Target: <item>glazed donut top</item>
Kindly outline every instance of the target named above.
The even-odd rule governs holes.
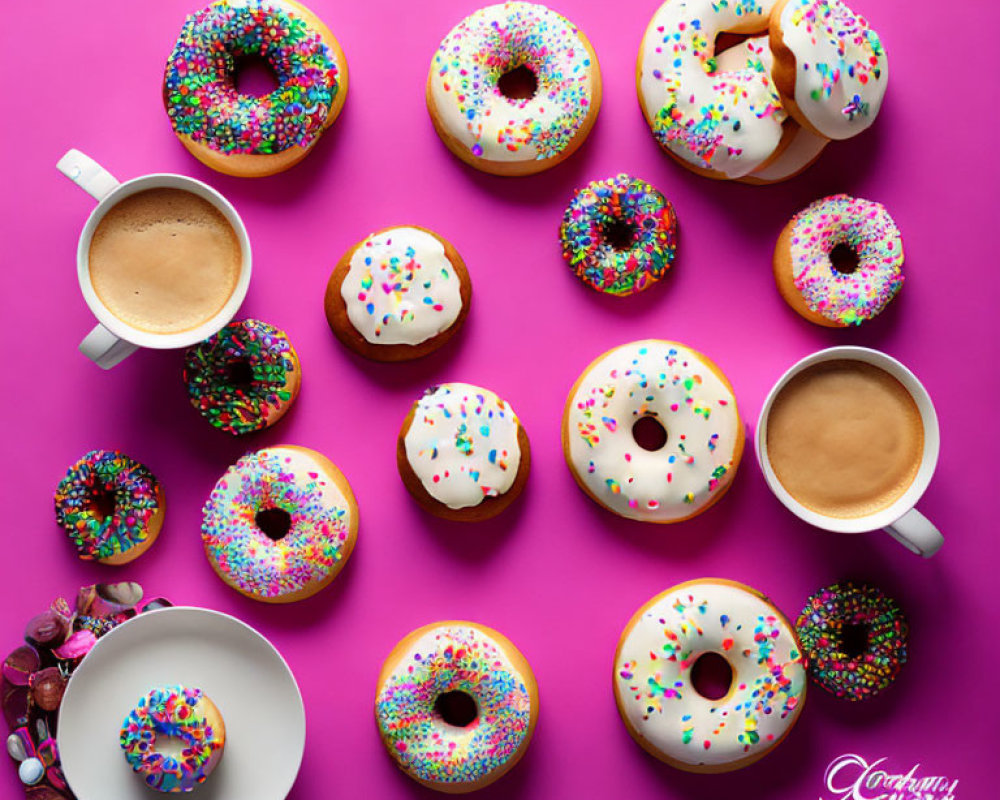
[[[510,2],[483,7],[459,23],[443,40],[432,61],[429,90],[444,127],[476,157],[492,161],[546,160],[557,156],[575,137],[590,114],[596,66],[576,27],[565,18],[542,5],[523,2]],[[521,100],[507,99],[498,88],[499,77],[522,65],[533,71],[538,85],[533,97]]]
[[[445,383],[431,389],[418,401],[409,429],[404,438],[406,456],[413,471],[429,494],[437,501],[455,510],[478,505],[486,498],[502,495],[511,488],[519,471],[521,452],[518,437],[519,421],[512,408],[490,390],[463,383]]]
[[[618,347],[598,359],[586,371],[568,400],[564,426],[564,440],[575,474],[591,495],[620,515],[644,521],[670,521],[687,518],[714,500],[716,493],[732,480],[742,434],[734,395],[720,377],[695,352],[678,343],[659,340],[642,340]],[[635,421],[644,416],[654,416],[668,433],[665,446],[653,452],[638,447],[632,432]]]
[[[646,32],[639,67],[639,91],[655,137],[664,148],[698,168],[720,172],[730,178],[742,177],[762,165],[775,151],[782,136],[782,124],[787,116],[765,64],[758,59],[733,72],[719,72],[715,55],[715,37],[721,32],[736,30],[746,32],[766,29],[774,0],[668,0],[656,12]]]
[[[349,269],[341,285],[341,292],[351,324],[371,344],[419,344],[443,332],[455,322],[462,309],[460,280],[441,242],[430,233],[413,227],[398,227],[370,235],[358,246],[351,257]]]

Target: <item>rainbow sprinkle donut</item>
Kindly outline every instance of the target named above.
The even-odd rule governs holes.
[[[830,585],[816,592],[809,598],[796,623],[799,636],[809,664],[809,674],[821,687],[838,697],[854,701],[870,699],[880,693],[894,681],[901,667],[907,659],[908,623],[894,600],[874,586],[847,582]]]
[[[253,319],[231,322],[215,335],[186,351],[183,377],[192,405],[214,426],[235,435],[261,430],[271,426],[285,414],[297,396],[301,383],[301,370],[298,357],[286,334],[272,325]]]
[[[120,736],[120,745],[131,768],[144,779],[146,785],[163,793],[189,792],[207,779],[222,758],[226,737],[225,726],[218,708],[200,689],[174,685],[153,690],[143,697],[123,721]],[[161,735],[168,743],[157,749],[157,739]]]
[[[379,676],[375,705],[376,721],[386,749],[405,773],[422,784],[451,793],[468,792],[492,783],[514,766],[528,747],[538,715],[538,690],[531,668],[516,646],[496,631],[472,622],[445,621],[418,628],[399,642],[387,659]]]
[[[195,157],[219,172],[247,177],[270,175],[288,168],[304,158],[326,128],[336,119],[343,105],[347,89],[346,63],[342,50],[330,31],[311,11],[293,0],[220,0],[187,17],[165,68],[163,102],[176,135]],[[277,89],[262,97],[237,92],[234,81],[239,57],[262,57],[277,76]]]
[[[592,182],[577,191],[566,210],[560,229],[563,256],[578,277],[594,289],[614,295],[625,296],[644,290],[662,278],[673,263],[677,246],[677,223],[672,204],[657,190],[645,181],[622,174],[605,180]]]
[[[147,467],[118,451],[92,450],[71,466],[56,488],[54,499],[56,519],[72,540],[81,559],[116,565],[130,562],[146,551],[156,539],[162,526],[165,513],[165,497],[160,483]]]

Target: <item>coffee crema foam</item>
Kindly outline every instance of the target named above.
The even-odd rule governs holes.
[[[889,507],[912,485],[923,457],[924,438],[922,418],[913,397],[897,379],[882,369],[858,360],[833,360],[811,366],[794,376],[778,394],[768,415],[766,438],[767,455],[777,479],[795,500],[815,512],[835,518],[860,518]]]
[[[132,327],[157,334],[173,334],[196,328],[219,313],[233,294],[241,272],[242,252],[236,233],[223,214],[211,203],[188,191],[171,188],[155,188],[133,194],[114,205],[99,222],[91,240],[89,252],[89,270],[91,282],[99,299],[111,313]]]

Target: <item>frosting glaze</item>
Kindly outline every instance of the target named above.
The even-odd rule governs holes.
[[[542,5],[522,2],[510,2],[483,7],[459,23],[442,41],[431,62],[428,92],[444,130],[476,159],[507,162],[551,159],[561,154],[580,133],[586,133],[586,124],[595,103],[595,73],[598,67],[582,34],[565,18]],[[531,69],[537,81],[537,91],[528,99],[508,99],[497,85],[502,75],[521,66]]]
[[[730,484],[742,453],[743,433],[734,396],[727,382],[717,374],[707,359],[679,343],[657,340],[643,340],[616,347],[593,362],[571,390],[563,420],[563,441],[568,464],[580,486],[602,505],[622,516],[643,521],[670,522],[686,519],[713,503]],[[639,447],[632,433],[633,424],[642,417],[654,417],[668,433],[665,445],[654,452]]]
[[[521,461],[521,450],[518,440],[519,421],[512,408],[495,394],[487,389],[464,383],[445,383],[429,389],[418,402],[409,428],[404,437],[405,453],[411,468],[429,494],[437,501],[455,510],[479,505],[484,499],[504,494],[514,483]]]
[[[715,57],[715,41],[718,33],[765,31],[775,0],[668,0],[656,11],[643,39],[638,68],[638,86],[641,105],[655,137],[664,148],[693,167],[729,178],[739,178],[764,165],[774,156],[782,139],[782,124],[787,117],[764,61],[760,59],[749,60],[732,71],[722,71]]]
[[[355,250],[340,289],[351,324],[371,344],[419,344],[443,332],[457,320],[462,309],[460,280],[441,242],[430,233],[413,227],[397,227],[368,236]]]
[[[716,767],[716,771],[737,768],[762,756],[778,744],[797,719],[806,696],[806,670],[793,629],[776,608],[750,588],[732,582],[707,579],[680,584],[651,600],[635,615],[624,632],[614,662],[614,686],[620,713],[633,736],[665,760],[682,768]],[[691,683],[691,668],[701,655],[711,652],[723,656],[733,671],[729,693],[716,701],[700,695]]]
[[[388,749],[404,770],[422,781],[449,784],[477,782],[506,767],[527,743],[534,711],[528,684],[534,684],[534,676],[520,674],[499,644],[481,628],[449,623],[431,627],[407,648],[389,675],[381,682],[375,705],[376,722]],[[447,724],[435,708],[437,698],[447,692],[464,692],[476,700],[477,719],[463,728]]]
[[[794,101],[805,120],[821,134],[831,139],[848,139],[870,126],[879,112],[889,77],[887,55],[879,37],[864,17],[857,15],[839,0],[787,0],[779,15],[775,33],[795,58]]]

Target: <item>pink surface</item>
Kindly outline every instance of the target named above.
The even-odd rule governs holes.
[[[431,796],[397,771],[379,743],[371,712],[377,669],[396,641],[415,626],[447,617],[477,620],[505,632],[530,659],[541,687],[541,718],[524,762],[481,797],[610,797],[717,798],[730,793],[773,800],[821,796],[824,767],[843,752],[888,759],[883,769],[959,778],[957,797],[983,797],[993,772],[977,747],[997,739],[988,674],[997,659],[995,580],[995,498],[997,359],[995,220],[998,116],[982,84],[1000,15],[995,4],[964,9],[962,38],[943,32],[906,0],[857,0],[882,35],[892,60],[892,86],[878,123],[856,140],[831,145],[815,168],[784,186],[761,188],[717,183],[688,174],[660,153],[637,110],[634,53],[657,0],[623,3],[565,0],[554,5],[588,33],[601,60],[606,99],[590,141],[566,164],[534,178],[502,180],[474,172],[452,157],[435,136],[423,105],[423,81],[438,40],[476,3],[446,0],[347,3],[311,0],[347,52],[352,79],[345,113],[306,161],[285,175],[250,182],[215,174],[192,159],[172,135],[158,93],[164,62],[192,0],[49,2],[5,7],[1,55],[6,183],[2,213],[5,321],[20,339],[3,373],[7,421],[0,647],[14,648],[27,618],[55,597],[88,582],[136,579],[151,593],[236,614],[273,640],[297,674],[308,710],[308,748],[292,798]],[[729,495],[707,514],[673,528],[629,523],[602,511],[577,489],[563,461],[558,432],[565,395],[584,365],[611,347],[643,336],[676,339],[710,355],[730,377],[745,419],[753,424],[770,383],[795,359],[840,342],[878,347],[912,367],[936,401],[944,436],[938,473],[919,506],[947,536],[939,556],[923,562],[881,534],[850,536],[819,532],[793,518],[770,494],[749,450]],[[817,587],[848,576],[876,581],[898,598],[912,622],[911,660],[892,689],[868,705],[844,705],[813,686],[797,729],[772,755],[729,777],[685,775],[653,760],[632,742],[618,718],[611,692],[611,660],[622,627],[639,604],[676,582],[709,575],[744,581],[768,594],[790,616]],[[287,329],[304,363],[304,390],[288,418],[266,433],[235,440],[209,427],[187,403],[178,352],[142,352],[105,374],[75,350],[93,322],[78,291],[73,265],[76,237],[94,202],[53,167],[68,147],[79,147],[122,179],[153,171],[177,171],[209,182],[232,200],[247,222],[255,251],[254,276],[243,311]],[[341,577],[320,596],[291,607],[268,607],[243,598],[215,578],[200,548],[201,506],[217,478],[243,451],[281,442],[304,444],[326,452],[350,478],[362,510],[358,548]],[[373,229],[406,221],[430,227],[452,240],[469,265],[475,291],[467,327],[447,349],[422,361],[393,367],[351,356],[330,334],[322,310],[323,287],[339,254]],[[481,383],[510,400],[532,438],[532,474],[522,500],[494,521],[478,525],[445,524],[419,511],[396,476],[394,448],[399,423],[422,388],[445,379]],[[859,330],[831,331],[807,324],[786,307],[773,286],[769,262],[774,240],[789,215],[819,196],[842,190],[886,203],[905,236],[907,284],[883,316]],[[678,264],[663,285],[629,300],[598,296],[570,275],[559,255],[557,224],[574,187],[621,170],[649,179],[673,200],[682,226]],[[67,465],[93,447],[120,448],[149,465],[165,484],[169,509],[160,542],[136,563],[118,569],[80,562],[54,522],[50,495]],[[15,770],[2,767],[0,796],[17,796]],[[961,48],[954,58],[930,60],[943,46]]]

